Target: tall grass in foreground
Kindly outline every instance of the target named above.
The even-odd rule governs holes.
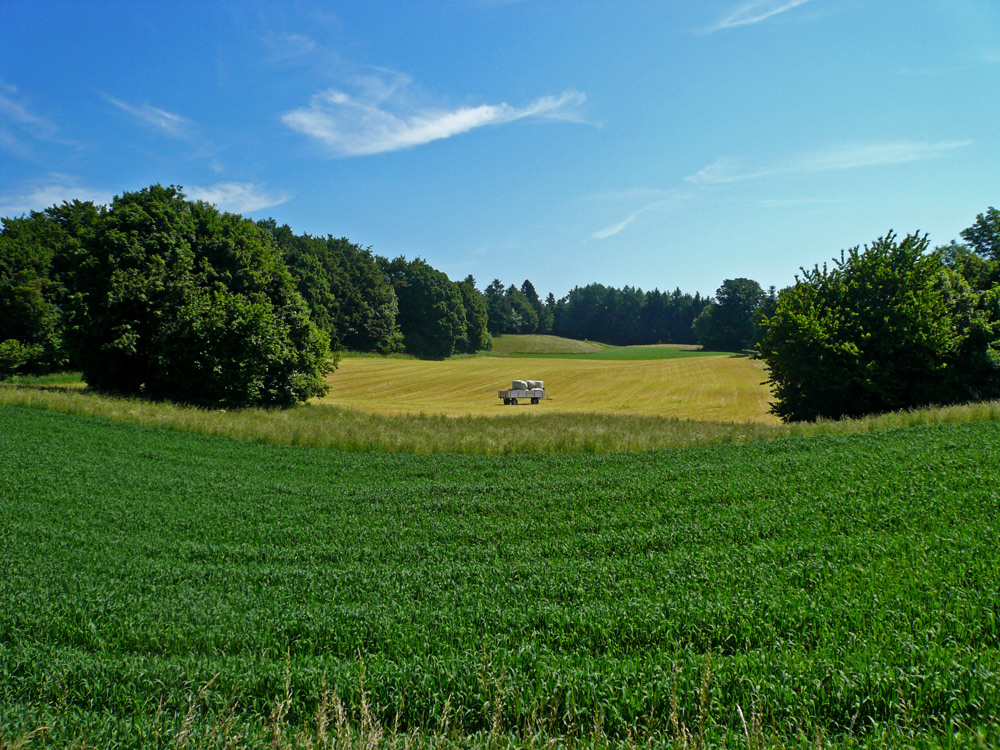
[[[771,425],[748,422],[708,422],[661,417],[590,414],[515,415],[498,417],[385,416],[325,405],[312,404],[284,410],[209,410],[167,403],[102,395],[76,387],[24,381],[0,384],[0,404],[50,410],[73,415],[100,417],[117,421],[163,427],[205,435],[221,436],[270,444],[299,445],[343,450],[423,454],[455,453],[493,455],[556,452],[573,453],[635,451],[741,443],[797,436],[857,434],[920,425],[953,424],[1000,420],[1000,401],[911,410],[857,419],[783,425]]]
[[[796,738],[781,737],[764,719],[760,706],[733,706],[733,713],[739,720],[738,728],[726,730],[715,723],[707,697],[711,689],[711,658],[705,661],[697,696],[689,696],[696,706],[694,723],[689,726],[682,720],[677,690],[671,694],[669,714],[663,727],[636,726],[624,740],[607,735],[599,717],[588,724],[575,723],[571,718],[536,715],[536,724],[521,730],[505,725],[503,699],[485,708],[493,710],[490,728],[468,734],[459,716],[446,702],[440,716],[429,718],[425,726],[403,730],[398,719],[387,725],[375,712],[362,683],[356,705],[343,701],[336,688],[330,689],[323,678],[309,708],[299,705],[286,675],[284,695],[276,696],[269,711],[250,722],[236,713],[237,695],[219,696],[214,679],[190,696],[185,713],[169,717],[159,705],[153,714],[149,746],[164,750],[249,750],[256,747],[279,750],[543,750],[558,748],[601,750],[662,747],[683,750],[707,750],[711,748],[745,748],[749,750],[856,750],[891,747],[912,750],[940,750],[944,748],[989,748],[997,738],[990,730],[954,726],[939,734],[915,732],[904,717],[898,723],[832,737],[802,729]],[[42,725],[9,738],[0,725],[0,750],[28,750],[47,746],[48,727]],[[492,677],[482,685],[485,695],[502,696],[503,684]],[[59,746],[91,750],[83,735],[75,743]],[[293,713],[306,716],[305,722],[293,723],[288,720]],[[552,732],[553,720],[561,731]]]

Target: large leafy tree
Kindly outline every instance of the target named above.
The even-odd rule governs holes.
[[[974,224],[960,233],[966,244],[963,246],[953,242],[944,252],[955,256],[952,260],[974,288],[981,290],[986,290],[1000,283],[1000,212],[991,206],[987,211],[977,216]],[[959,250],[964,247],[976,255],[971,258],[964,254]]]
[[[62,368],[69,364],[63,336],[62,310],[65,299],[65,288],[62,281],[61,257],[68,248],[78,246],[81,237],[92,231],[100,215],[94,204],[75,201],[17,218],[5,218],[0,233],[0,344],[3,352],[0,356],[0,375],[11,375],[14,371],[40,373]]]
[[[693,324],[697,342],[705,348],[720,351],[740,351],[752,347],[758,337],[761,308],[767,297],[757,281],[745,278],[726,279],[716,292],[715,302],[703,309]]]
[[[777,399],[771,410],[785,420],[811,420],[821,417],[836,418],[969,399],[994,386],[1000,358],[996,356],[997,313],[995,295],[978,298],[961,276],[943,264],[939,254],[927,253],[927,237],[913,234],[899,240],[891,233],[867,246],[846,251],[832,266],[803,271],[796,284],[780,293],[774,314],[769,317],[760,350],[770,370],[770,381]]]
[[[560,329],[563,310],[565,306],[565,301],[561,300],[557,301],[553,293],[549,292],[544,303],[544,313],[547,326],[546,333],[555,333]]]
[[[52,250],[47,247],[48,222],[44,215],[34,214],[30,218],[6,219],[0,237],[0,377],[6,377],[20,370],[43,370],[63,359],[61,342],[58,307],[54,299],[57,294],[50,274]]]
[[[645,293],[643,304],[640,311],[636,337],[636,343],[668,343],[691,344],[696,343],[693,322],[708,304],[707,298],[702,298],[699,294],[693,295],[683,293],[677,287],[672,293],[662,292],[657,289]]]
[[[314,326],[271,237],[252,222],[206,204],[186,201],[179,188],[154,186],[118,197],[80,246],[67,248],[67,340],[89,386],[102,390],[146,395],[208,406],[289,405],[326,392],[325,375],[332,370],[328,337]]]
[[[591,339],[604,341],[608,330],[607,320],[609,288],[597,283],[574,287],[567,296],[560,320],[559,335],[577,339]]]
[[[935,253],[943,264],[963,277],[974,290],[983,291],[990,289],[994,285],[998,264],[978,254],[967,245],[953,241],[947,245],[936,248]]]
[[[395,291],[399,306],[399,321],[403,336],[405,351],[419,357],[433,359],[443,359],[455,353],[466,339],[466,315],[459,286],[450,281],[444,273],[433,268],[420,258],[410,261],[401,256],[391,261],[381,259],[381,264]]]
[[[308,306],[313,322],[330,337],[332,349],[342,349],[341,335],[337,323],[341,300],[338,293],[347,285],[344,271],[321,239],[305,235],[296,235],[288,225],[278,226],[273,219],[258,221],[258,226],[267,231],[277,245],[299,291]]]
[[[693,321],[707,304],[707,298],[683,293],[678,289],[671,294],[656,290],[645,292],[638,288],[626,286],[620,289],[597,284],[590,284],[583,287],[575,287],[561,301],[547,300],[545,308],[552,312],[553,330],[556,334],[573,338],[596,340],[619,345],[667,343],[694,343]]]
[[[350,242],[344,238],[327,237],[326,245],[337,257],[345,272],[346,286],[341,292],[342,300],[337,321],[345,348],[358,351],[394,352],[402,349],[402,333],[397,321],[398,311],[398,302],[391,284],[377,264],[370,250]]]

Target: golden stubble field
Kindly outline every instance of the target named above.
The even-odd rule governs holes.
[[[386,415],[499,416],[562,413],[597,413],[672,417],[694,420],[779,423],[768,411],[771,392],[763,383],[767,376],[760,361],[722,355],[653,360],[619,361],[480,357],[442,361],[345,357],[329,380],[331,390],[324,403]],[[498,389],[509,388],[513,379],[544,380],[549,399],[537,405],[523,402],[516,406],[505,406],[497,396]]]

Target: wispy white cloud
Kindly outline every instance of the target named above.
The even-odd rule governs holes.
[[[827,171],[886,165],[893,165],[938,158],[958,149],[964,148],[972,144],[972,140],[957,140],[953,141],[924,142],[916,141],[895,141],[836,145],[827,149],[807,154],[793,161],[790,168],[796,171]]]
[[[104,99],[122,111],[130,115],[144,125],[170,137],[179,138],[189,137],[192,121],[184,117],[147,104],[136,106],[122,101],[107,94],[101,93]]]
[[[744,26],[756,24],[805,4],[810,0],[755,0],[738,7],[713,25],[703,31],[710,33]]]
[[[735,157],[721,156],[714,162],[706,166],[693,175],[685,176],[685,181],[694,184],[709,184],[729,182],[748,178],[740,174],[741,160]]]
[[[59,128],[49,119],[35,112],[26,97],[20,94],[16,86],[0,80],[0,148],[22,157],[31,157],[32,153],[31,143],[35,141],[61,142],[58,137]]]
[[[46,118],[33,112],[25,99],[19,95],[17,87],[13,85],[0,81],[0,119],[26,131],[30,135],[37,138],[53,138],[58,131],[56,125]]]
[[[282,204],[291,199],[291,195],[281,191],[273,192],[265,190],[263,186],[252,183],[224,182],[207,187],[189,186],[184,189],[189,198],[213,204],[221,210],[236,213],[245,214]]]
[[[268,51],[268,61],[274,63],[290,61],[305,57],[316,50],[318,46],[316,40],[301,34],[266,35],[262,40]]]
[[[799,155],[786,161],[764,169],[744,171],[741,160],[730,157],[721,157],[698,172],[685,178],[688,183],[702,185],[734,183],[790,174],[836,171],[870,167],[895,165],[940,158],[951,152],[972,145],[970,140],[936,142],[896,141],[840,144],[824,149]]]
[[[592,233],[591,239],[600,240],[616,235],[642,216],[650,214],[666,213],[676,209],[689,197],[681,191],[629,191],[621,195],[634,193],[639,194],[651,192],[665,194],[670,197],[665,197],[646,203],[639,208],[631,211],[620,221]]]
[[[754,204],[770,208],[783,208],[809,206],[819,206],[836,204],[838,201],[827,199],[801,198],[779,198],[775,199],[760,198],[749,201]]]
[[[390,71],[381,72],[355,80],[356,95],[332,88],[314,95],[309,105],[284,114],[281,119],[286,126],[319,141],[336,156],[363,156],[411,148],[464,133],[485,126],[502,124],[524,119],[543,119],[582,122],[580,109],[586,100],[585,94],[570,90],[558,96],[544,96],[523,107],[515,107],[505,103],[446,109],[412,106],[405,94],[410,78]]]
[[[669,212],[700,193],[696,189],[801,173],[817,173],[902,164],[924,160],[940,158],[951,152],[972,145],[970,140],[956,141],[924,142],[900,141],[836,145],[828,148],[802,154],[767,168],[750,170],[745,169],[742,160],[734,157],[721,157],[696,173],[684,178],[691,187],[688,192],[682,190],[664,191],[636,190],[605,194],[604,197],[638,201],[644,196],[652,198],[638,208],[628,211],[621,220],[592,233],[590,239],[599,240],[617,235],[644,215]],[[807,198],[769,199],[754,199],[757,203],[769,207],[781,207],[824,204],[831,201]]]
[[[644,212],[642,209],[633,211],[621,221],[599,230],[592,233],[591,239],[604,239],[615,235],[619,233],[629,225]]]
[[[89,201],[104,205],[111,203],[113,196],[111,192],[79,184],[78,180],[72,176],[59,174],[50,174],[46,178],[27,185],[12,193],[0,194],[0,216],[17,216],[34,211],[41,211],[51,206],[74,200]]]

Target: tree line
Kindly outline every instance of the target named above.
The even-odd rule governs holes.
[[[803,270],[793,285],[779,292],[746,278],[726,279],[713,296],[591,284],[543,300],[530,280],[506,286],[496,278],[480,292],[472,275],[457,283],[422,259],[383,258],[345,238],[309,236],[269,219],[256,222],[186,198],[180,188],[156,185],[116,197],[108,207],[78,200],[3,221],[0,231],[0,376],[77,369],[93,389],[213,406],[290,405],[327,392],[325,376],[336,368],[336,351],[403,352],[430,359],[490,349],[496,335],[538,333],[624,345],[667,343],[694,344],[720,351],[752,351],[765,360],[776,399],[771,410],[786,420],[850,416],[926,404],[1000,397],[1000,213],[991,208],[949,245],[930,250],[926,236],[886,237],[842,253],[833,266]]]
[[[619,289],[597,283],[575,287],[565,296],[557,300],[551,292],[542,301],[530,280],[525,280],[519,288],[513,284],[506,287],[496,278],[483,292],[488,318],[488,329],[491,335],[518,334],[551,334],[569,338],[593,340],[620,346],[662,343],[697,344],[693,323],[702,311],[711,304],[711,298],[684,293],[678,288],[672,292],[648,291],[629,286]]]
[[[465,283],[454,283],[423,260],[383,259],[344,238],[300,236],[271,220],[255,222],[202,202],[187,200],[180,188],[156,185],[116,197],[108,207],[77,201],[5,220],[0,235],[0,377],[76,369],[94,390],[159,398],[213,407],[287,406],[327,392],[325,376],[336,368],[336,351],[408,352],[425,357],[446,357],[457,351],[473,352],[490,346],[483,295]]]
[[[480,292],[472,275],[457,283],[422,259],[384,258],[342,237],[314,237],[268,219],[256,222],[185,197],[180,187],[155,185],[119,196],[107,207],[77,200],[4,220],[0,235],[0,377],[78,369],[90,387],[102,391],[143,395],[209,406],[286,405],[326,392],[325,376],[336,367],[336,351],[403,352],[430,359],[491,349],[494,334],[543,333],[622,344],[666,342],[695,343],[692,323],[711,301],[698,295],[590,285],[576,288],[558,301],[550,292],[543,302],[530,281],[506,287],[497,279]]]

